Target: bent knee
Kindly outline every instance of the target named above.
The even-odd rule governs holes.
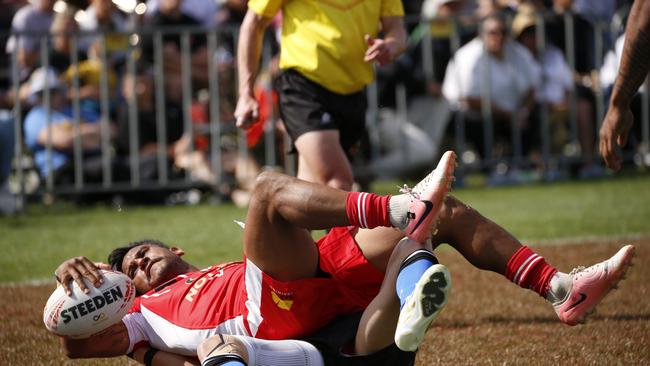
[[[448,195],[445,199],[439,217],[441,221],[450,219],[457,218],[462,215],[472,214],[476,214],[475,210],[467,204],[461,201],[454,196]]]
[[[291,178],[283,174],[278,173],[269,171],[264,171],[257,176],[255,180],[252,195],[258,200],[267,200],[272,197],[276,194],[277,190],[287,185],[287,180]]]
[[[201,361],[205,360],[206,358],[221,355],[235,355],[241,357],[246,362],[248,362],[248,353],[245,345],[237,336],[229,335],[224,335],[218,334],[207,339],[200,343],[197,349],[197,355]]]

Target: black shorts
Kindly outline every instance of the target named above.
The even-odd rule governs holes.
[[[328,90],[316,83],[308,79],[294,69],[290,69],[282,72],[275,82],[275,87],[279,94],[280,115],[293,142],[301,135],[307,132],[325,130],[339,130],[341,145],[346,152],[359,141],[365,130],[366,97],[364,91],[346,95],[338,94]]]
[[[345,354],[342,350],[353,343],[362,313],[361,312],[341,317],[340,317],[322,329],[312,336],[303,340],[313,345],[319,350],[323,358],[325,366],[405,366],[414,365],[416,353],[401,351],[394,343],[385,348],[369,355],[359,355],[353,356]]]

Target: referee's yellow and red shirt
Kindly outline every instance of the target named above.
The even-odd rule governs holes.
[[[373,80],[373,65],[362,60],[367,47],[364,38],[365,33],[375,38],[379,30],[381,17],[394,16],[403,16],[404,12],[401,0],[250,0],[247,7],[257,14],[266,17],[273,17],[281,8],[283,12],[280,65],[282,69],[295,69],[307,78],[336,93],[349,94],[357,92]]]

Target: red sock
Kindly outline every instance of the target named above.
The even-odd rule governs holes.
[[[346,213],[351,225],[362,228],[372,228],[380,226],[391,227],[390,219],[388,209],[389,201],[391,196],[380,196],[372,193],[358,192],[349,192],[346,198]]]
[[[527,247],[522,245],[513,255],[510,259],[507,264],[505,276],[511,281],[521,287],[533,290],[543,297],[546,297],[551,279],[557,270],[546,262],[544,258]]]

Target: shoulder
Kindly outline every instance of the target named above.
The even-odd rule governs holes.
[[[456,54],[456,58],[460,58],[464,61],[466,61],[468,57],[472,60],[480,56],[483,51],[483,44],[480,38],[476,37],[466,44],[460,48],[458,50]]]
[[[25,26],[29,18],[34,17],[36,13],[35,12],[35,8],[31,5],[26,5],[19,9],[15,14],[12,20],[12,26],[16,29],[21,28],[18,30],[25,30]]]

